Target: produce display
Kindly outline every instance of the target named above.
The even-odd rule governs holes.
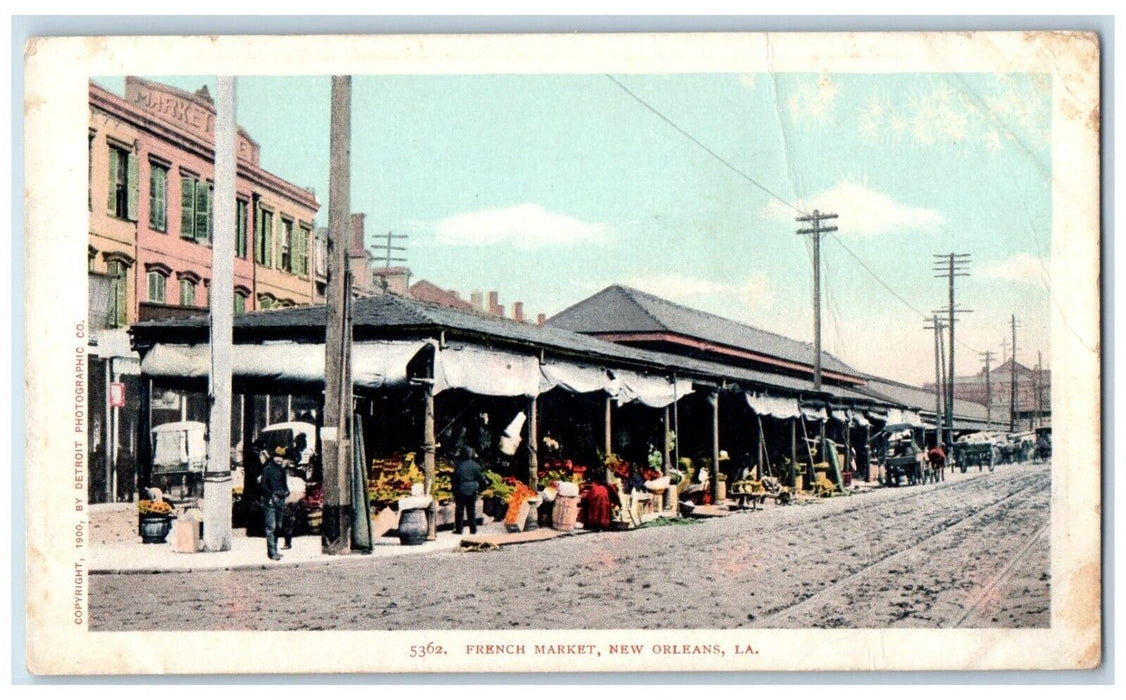
[[[173,506],[165,500],[153,500],[143,499],[138,501],[138,512],[141,517],[164,516],[168,516],[172,514],[173,510]]]

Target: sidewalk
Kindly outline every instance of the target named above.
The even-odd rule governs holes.
[[[368,562],[376,558],[457,550],[463,537],[449,530],[439,531],[436,540],[415,546],[402,546],[397,537],[378,537],[371,554],[326,555],[321,552],[321,540],[319,536],[294,537],[292,549],[278,551],[284,558],[273,562],[267,558],[265,538],[248,538],[243,529],[234,529],[231,550],[222,552],[179,553],[174,551],[171,544],[142,544],[138,536],[135,541],[92,543],[89,574],[116,574],[181,573],[205,571],[230,571],[321,566]],[[479,526],[477,533],[498,536],[506,534],[503,523],[495,522]]]

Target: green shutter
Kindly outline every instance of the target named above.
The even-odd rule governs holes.
[[[194,185],[195,181],[191,178],[186,176],[181,176],[181,237],[186,238],[194,238],[194,213],[195,191]]]
[[[195,181],[195,238],[197,241],[206,240],[208,233],[208,221],[209,217],[208,204],[208,189],[205,183],[200,181]]]
[[[245,203],[241,201],[236,201],[236,219],[237,225],[236,248],[236,256],[243,259],[246,255],[247,213],[247,207]]]
[[[134,153],[127,153],[127,175],[126,190],[127,194],[126,211],[127,219],[136,222],[138,218],[139,182],[139,160]]]
[[[107,206],[110,215],[116,215],[116,191],[118,175],[118,153],[117,149],[110,147],[108,151],[109,155],[108,200]]]
[[[158,167],[156,170],[158,176],[156,205],[158,216],[158,224],[159,230],[163,232],[167,231],[167,170]]]

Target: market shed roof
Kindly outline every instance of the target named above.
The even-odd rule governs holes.
[[[667,333],[705,341],[736,349],[754,352],[811,367],[814,351],[813,345],[713,314],[685,306],[627,286],[612,285],[558,313],[547,321],[547,325],[587,334],[607,335],[622,334]],[[860,377],[859,372],[827,353],[822,352],[822,369]]]
[[[868,382],[863,392],[896,404],[919,409],[933,413],[935,398],[933,391],[870,375],[866,375]],[[960,399],[955,399],[955,420],[985,424],[987,420],[987,409],[984,405]]]
[[[809,380],[711,361],[626,346],[556,327],[529,324],[391,295],[353,300],[353,332],[357,339],[447,334],[448,338],[463,337],[474,338],[486,345],[530,347],[619,366],[638,367],[651,371],[716,382],[729,381],[751,388],[782,394],[816,396]],[[235,317],[234,328],[236,343],[285,340],[323,342],[326,309],[323,305],[252,312]],[[145,347],[157,343],[205,343],[208,339],[209,318],[203,316],[137,323],[132,329],[134,346]],[[849,400],[881,403],[878,399],[850,392]]]

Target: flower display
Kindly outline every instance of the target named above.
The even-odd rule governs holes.
[[[536,473],[541,484],[553,484],[557,482],[569,482],[581,485],[587,471],[587,467],[574,464],[571,459],[564,460],[552,460],[543,464],[541,469]]]
[[[508,507],[505,519],[505,524],[516,524],[520,513],[522,504],[526,501],[536,498],[538,494],[527,486],[516,481],[514,488],[507,501]]]
[[[138,501],[138,512],[141,517],[157,517],[170,516],[173,511],[173,506],[165,500],[151,500],[143,499]]]
[[[324,503],[324,494],[323,485],[317,484],[307,488],[304,496],[299,500],[297,504],[299,508],[307,513],[322,510]]]
[[[628,479],[630,472],[630,463],[621,459],[616,455],[612,453],[605,456],[604,460],[604,464],[608,471],[620,479]]]

